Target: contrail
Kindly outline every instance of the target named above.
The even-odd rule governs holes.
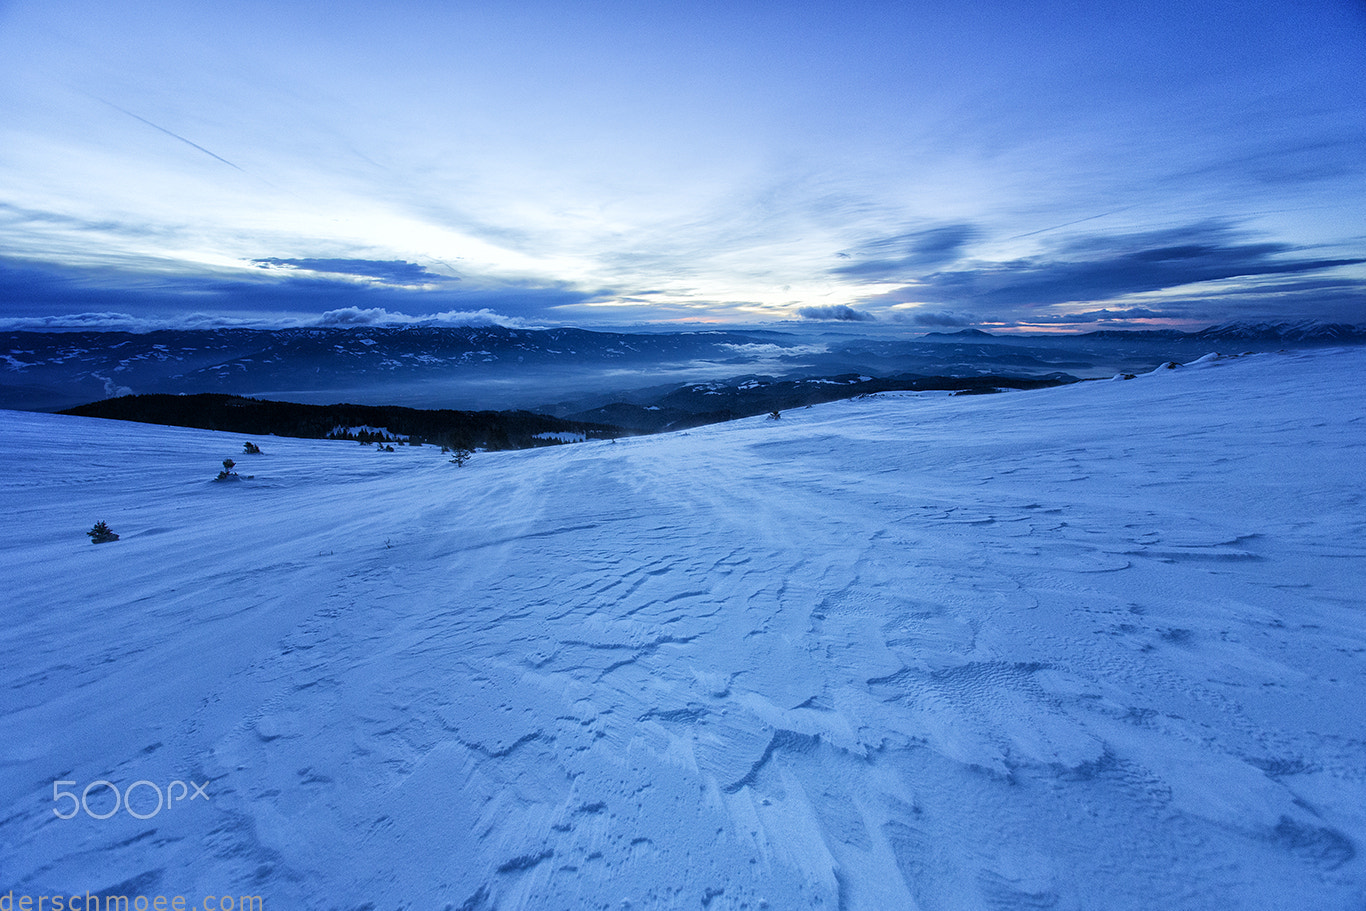
[[[186,144],[218,161],[244,173],[247,173],[236,164],[185,138],[115,104],[97,96],[92,96],[103,103],[165,134]]]
[[[1088,221],[1101,218],[1131,209],[1135,207],[1131,205],[1114,210],[1080,219],[1067,223],[1012,236],[1006,240],[1012,240],[1036,235],[1082,223]]]

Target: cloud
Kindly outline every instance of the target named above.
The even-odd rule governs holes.
[[[267,270],[275,269],[296,270],[317,273],[357,276],[395,285],[413,285],[437,283],[460,279],[430,272],[423,266],[401,260],[392,261],[337,258],[302,258],[288,259],[271,257],[250,260],[254,265]]]
[[[87,312],[62,315],[30,317],[0,318],[0,331],[116,331],[143,333],[167,329],[206,329],[232,327],[249,327],[253,325],[249,320],[235,319],[213,314],[193,313],[170,318],[146,318],[118,312]]]
[[[1240,242],[1237,233],[1223,224],[1205,224],[1169,231],[1117,236],[1094,236],[1062,243],[1044,256],[980,265],[970,269],[935,272],[903,290],[918,300],[930,303],[949,302],[989,310],[1104,301],[1131,295],[1232,278],[1261,278],[1310,272],[1366,262],[1363,258],[1286,257],[1300,250],[1287,244]]]
[[[927,311],[918,310],[904,313],[900,312],[893,314],[893,320],[908,322],[918,326],[941,328],[948,327],[959,328],[971,326],[976,322],[972,317],[944,311]]]
[[[1075,323],[1084,322],[1103,322],[1125,320],[1151,320],[1184,319],[1191,317],[1189,312],[1177,310],[1154,310],[1149,308],[1136,307],[1123,309],[1102,309],[1077,313],[1059,315],[1058,320]]]
[[[740,356],[759,359],[766,358],[799,357],[827,353],[829,346],[821,344],[795,345],[780,345],[769,343],[748,343],[744,344],[722,344],[720,348],[729,350]]]
[[[1103,309],[1087,311],[1028,316],[1027,324],[1040,325],[1056,324],[1061,325],[1113,322],[1146,321],[1157,320],[1189,320],[1195,315],[1186,310],[1153,310],[1148,308],[1137,307],[1121,309]]]
[[[1366,299],[1366,282],[1359,270],[1341,269],[1366,263],[1362,257],[1324,256],[1311,248],[1258,240],[1224,222],[1206,222],[1163,231],[1123,234],[1094,234],[1058,239],[1036,256],[1000,262],[974,261],[960,268],[940,270],[855,301],[874,312],[891,307],[890,319],[928,326],[1088,324],[1129,321],[1217,322],[1238,319],[1312,319],[1347,322],[1359,322]]]
[[[94,233],[104,235],[115,234],[130,238],[167,238],[170,232],[144,224],[137,224],[110,218],[100,219],[90,219],[44,210],[23,207],[0,201],[0,228],[8,228],[14,232],[4,239],[11,244],[16,237],[32,237],[39,234],[50,235],[52,231],[85,235]],[[89,238],[81,236],[82,245],[90,244]]]
[[[477,319],[472,315],[488,310],[504,319],[551,320],[565,308],[612,298],[610,289],[584,289],[567,282],[509,278],[474,278],[459,282],[445,282],[416,264],[399,261],[343,260],[281,260],[256,269],[209,270],[193,273],[156,271],[157,263],[138,263],[136,268],[56,266],[0,256],[0,318],[59,313],[74,314],[100,313],[129,314],[172,322],[191,314],[221,312],[258,321],[304,313],[378,311],[403,314],[416,313],[423,319]],[[293,263],[327,263],[331,269],[350,269],[349,273],[306,271]],[[356,274],[372,280],[357,282]],[[417,278],[421,284],[400,283]]]
[[[830,269],[831,274],[871,280],[908,280],[959,259],[966,245],[979,236],[979,229],[969,224],[961,223],[944,225],[871,241],[840,255],[855,261]]]
[[[870,321],[876,319],[870,314],[856,310],[846,305],[831,305],[827,306],[811,306],[798,308],[796,312],[802,319],[821,320],[860,321]]]
[[[325,312],[315,321],[303,324],[328,327],[373,326],[379,327],[412,326],[478,327],[497,326],[512,328],[535,328],[524,320],[505,316],[485,308],[477,311],[448,311],[431,315],[414,316],[378,308],[363,309],[354,307],[349,307]]]

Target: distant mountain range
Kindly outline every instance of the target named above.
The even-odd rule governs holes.
[[[1343,324],[1332,324],[1309,321],[1300,322],[1264,323],[1231,322],[1210,327],[1193,334],[1195,338],[1214,340],[1243,340],[1297,342],[1357,342],[1366,341],[1366,326]]]
[[[1307,320],[1294,322],[1254,322],[1236,321],[1216,325],[1194,332],[1188,332],[1172,329],[1142,330],[1102,330],[1070,336],[1077,339],[1134,340],[1139,339],[1209,341],[1278,341],[1291,343],[1342,342],[1356,343],[1366,341],[1366,325],[1327,323]],[[1056,339],[1060,336],[1032,334],[1004,336],[970,328],[948,333],[927,333],[924,337],[928,339],[943,338],[956,340],[1001,338]]]
[[[406,328],[229,329],[128,332],[0,332],[0,407],[48,411],[129,393],[229,393],[293,399],[383,391],[388,386],[399,400],[419,386],[431,401],[456,392],[459,385],[482,380],[542,384],[545,401],[556,398],[573,371],[645,370],[660,365],[698,361],[734,362],[738,373],[752,360],[743,353],[757,346],[780,353],[784,345],[800,345],[768,334],[713,331],[652,334],[603,333],[570,328],[529,330],[494,327],[410,327]]]
[[[354,403],[471,410],[525,408],[588,420],[590,412],[616,405],[675,407],[654,401],[704,382],[742,383],[746,377],[762,376],[774,408],[781,408],[788,393],[805,402],[806,388],[778,384],[853,375],[902,382],[906,376],[950,378],[1045,378],[1058,374],[1089,378],[1149,370],[1168,360],[1186,360],[1233,345],[1246,350],[1271,350],[1288,345],[1354,344],[1366,342],[1366,327],[1300,321],[1296,323],[1229,323],[1194,332],[1170,330],[1102,331],[1078,335],[995,335],[975,329],[915,336],[873,323],[857,334],[834,333],[819,325],[760,330],[618,333],[567,328],[534,330],[491,327],[324,328],[167,330],[144,333],[84,331],[0,333],[0,408],[52,411],[126,394],[229,394],[313,404]],[[714,396],[679,410],[693,415],[737,409]],[[633,413],[630,426],[657,428],[658,416]]]

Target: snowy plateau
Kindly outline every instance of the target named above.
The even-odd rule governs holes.
[[[888,393],[664,435],[476,455],[460,468],[430,446],[383,452],[351,443],[249,437],[46,414],[1,412],[0,588],[0,894],[261,895],[266,911],[302,909],[1301,909],[1362,911],[1366,896],[1366,347],[1202,360],[1136,377],[985,396]],[[174,781],[203,787],[203,798],[159,804]],[[224,457],[236,458],[242,483],[213,483]],[[100,520],[122,537],[93,545],[85,531]]]

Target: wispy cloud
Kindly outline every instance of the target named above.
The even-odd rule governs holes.
[[[431,272],[419,264],[398,260],[389,261],[341,258],[295,258],[291,259],[273,257],[250,260],[255,265],[266,270],[277,269],[325,274],[354,276],[396,285],[406,286],[458,281],[458,277],[441,275]]]
[[[829,270],[836,275],[872,280],[910,280],[961,258],[965,247],[982,232],[971,224],[962,223],[938,226],[871,241],[841,255],[851,261]]]
[[[299,324],[332,327],[374,326],[378,327],[423,326],[465,327],[470,326],[500,326],[512,328],[535,328],[534,324],[525,320],[506,316],[487,309],[475,311],[449,311],[433,314],[416,316],[377,308],[365,309],[350,307],[325,312],[316,319],[303,321]]]
[[[0,316],[25,317],[41,313],[194,314],[219,311],[236,318],[296,316],[302,311],[384,315],[426,311],[416,319],[465,318],[459,314],[505,314],[505,319],[556,323],[555,312],[612,296],[607,289],[581,289],[569,283],[511,279],[451,281],[411,263],[399,261],[335,260],[297,260],[280,262],[326,264],[327,272],[268,263],[267,267],[160,273],[148,269],[86,268],[61,267],[0,257]],[[374,280],[357,283],[354,275]]]
[[[1097,323],[1139,323],[1155,321],[1182,321],[1189,320],[1194,316],[1190,311],[1181,309],[1157,310],[1140,307],[1114,309],[1105,308],[1094,310],[1054,314],[1033,314],[1026,320],[1019,321],[1014,325],[1057,325],[1078,326]]]
[[[891,317],[898,322],[908,322],[914,325],[930,328],[961,328],[973,325],[976,321],[972,316],[943,311],[926,311],[917,309],[909,312],[894,312]]]
[[[1157,232],[1076,237],[1057,243],[1039,256],[1002,262],[977,262],[966,268],[933,272],[909,284],[866,298],[866,304],[949,304],[987,319],[1041,317],[1040,308],[1111,301],[1227,280],[1261,283],[1263,294],[1275,290],[1273,283],[1280,278],[1366,263],[1366,257],[1317,257],[1311,250],[1282,243],[1248,241],[1243,233],[1224,223],[1207,223]],[[1347,279],[1366,290],[1366,282]]]

